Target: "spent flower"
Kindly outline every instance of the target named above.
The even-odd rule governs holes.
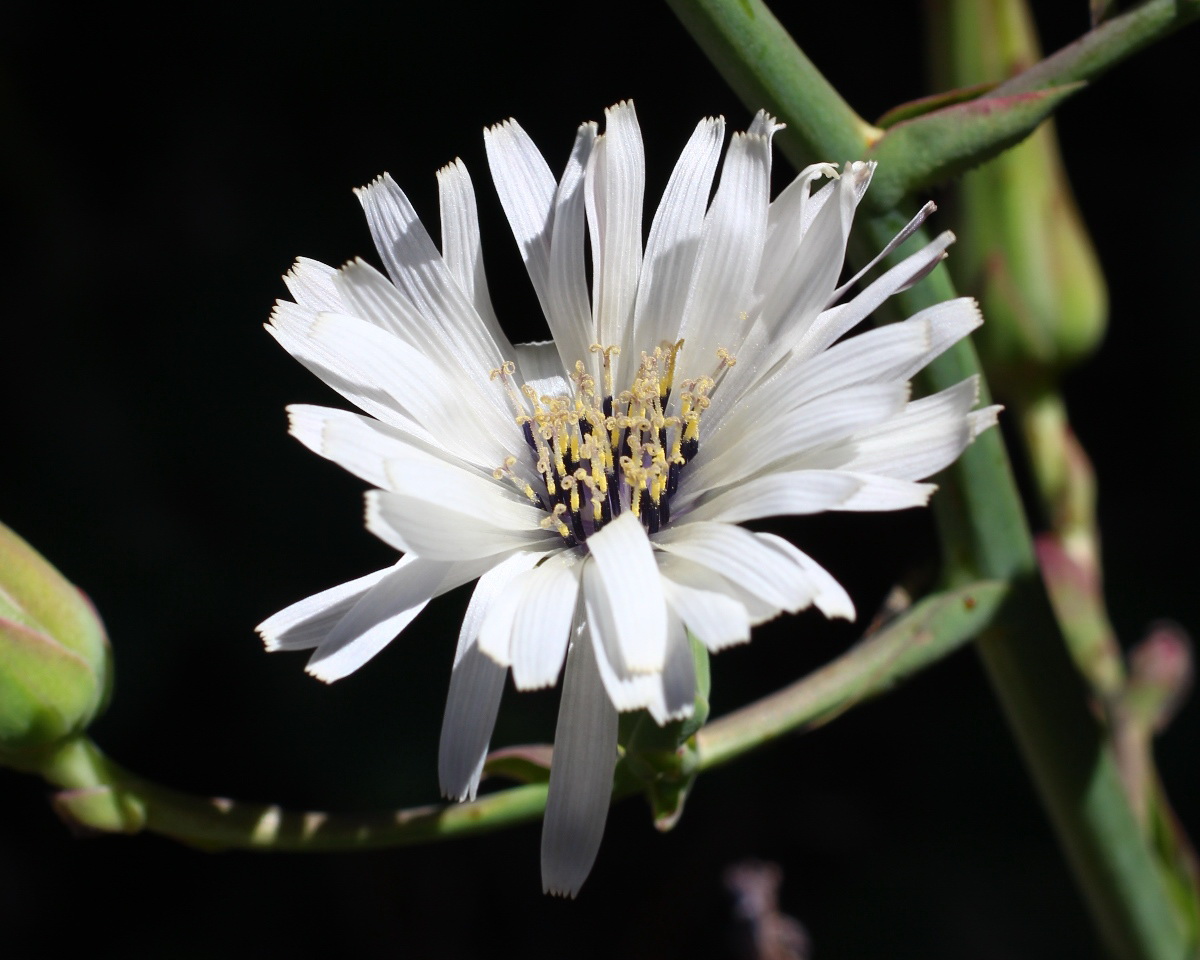
[[[660,725],[692,714],[696,679],[688,632],[712,652],[749,639],[752,626],[813,605],[828,617],[854,618],[854,604],[832,575],[788,540],[739,527],[740,522],[781,515],[902,509],[925,504],[935,487],[921,481],[948,465],[995,418],[997,407],[976,410],[977,380],[912,401],[908,379],[982,322],[972,299],[943,302],[903,322],[845,337],[888,297],[920,280],[940,262],[954,237],[946,233],[844,299],[861,275],[838,286],[852,216],[872,177],[872,163],[814,164],[770,201],[771,140],[779,125],[763,112],[728,144],[715,194],[712,190],[724,138],[723,118],[701,120],[678,160],[643,244],[644,162],[641,131],[631,102],[607,109],[604,132],[586,122],[558,179],[520,125],[510,119],[484,132],[491,173],[552,335],[547,342],[513,345],[497,321],[485,282],[473,184],[458,159],[439,171],[442,249],[436,248],[405,195],[387,174],[357,192],[387,275],[358,259],[336,269],[302,258],[284,280],[295,300],[279,302],[267,329],[287,351],[363,412],[302,405],[289,407],[291,431],[306,446],[367,481],[366,527],[403,554],[397,564],[299,601],[259,625],[269,650],[313,649],[307,671],[328,682],[352,673],[407,627],[433,597],[478,578],[461,628],[441,735],[439,774],[444,794],[458,800],[475,797],[507,673],[521,691],[552,686],[564,673],[542,842],[542,884],[552,894],[575,895],[592,867],[604,827],[617,756],[618,712],[645,709]]]

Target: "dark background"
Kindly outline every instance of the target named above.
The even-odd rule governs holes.
[[[302,655],[265,655],[251,627],[287,603],[391,562],[392,553],[361,528],[361,483],[287,438],[283,405],[334,398],[260,329],[296,254],[336,263],[373,250],[351,189],[389,169],[436,232],[436,167],[460,155],[475,175],[492,296],[514,339],[543,336],[539,312],[485,169],[481,127],[516,115],[559,170],[577,124],[622,97],[636,98],[649,158],[648,204],[655,201],[690,130],[702,115],[724,113],[736,130],[748,116],[662,4],[442,4],[175,5],[167,15],[9,3],[0,42],[0,220],[6,245],[0,380],[4,417],[0,515],[90,594],[104,615],[116,653],[116,698],[92,731],[107,751],[139,773],[194,791],[344,811],[435,800],[437,733],[465,589],[438,602],[367,668],[329,688],[305,676]],[[201,854],[152,836],[76,840],[53,815],[40,782],[0,770],[0,911],[8,956],[87,949],[91,956],[489,956],[507,948],[531,956],[732,957],[732,923],[721,871],[743,857],[771,858],[784,866],[783,907],[807,924],[820,957],[1052,958],[1096,955],[1084,913],[974,655],[965,650],[890,697],[702,777],[675,832],[659,836],[639,799],[614,807],[598,862],[577,903],[540,895],[537,824],[478,839],[358,855]],[[1099,466],[1112,617],[1127,642],[1158,616],[1200,623],[1196,586],[1195,263],[1200,202],[1195,152],[1178,138],[1194,124],[1195,33],[1177,36],[1122,67],[1062,108],[1060,132],[1072,177],[1110,278],[1114,320],[1104,351],[1067,384],[1077,429]],[[778,4],[781,17],[848,100],[867,118],[923,93],[920,6],[907,2],[863,8]],[[864,619],[905,572],[934,562],[930,516],[916,511],[896,516],[818,518],[786,529],[850,588]],[[839,654],[858,634],[809,613],[758,629],[753,643],[715,658],[714,710],[724,713]],[[1192,835],[1200,833],[1199,716],[1191,703],[1159,744],[1163,776]],[[507,695],[494,743],[550,740],[558,695]],[[1049,49],[1086,28],[1085,0],[1072,0],[1041,23]]]

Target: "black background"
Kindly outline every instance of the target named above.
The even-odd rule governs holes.
[[[136,771],[186,789],[336,811],[424,803],[436,798],[436,741],[464,589],[437,603],[366,669],[328,688],[305,676],[302,655],[264,655],[251,627],[289,602],[389,563],[394,555],[361,528],[361,483],[286,437],[284,404],[334,399],[260,329],[296,254],[335,263],[373,251],[351,188],[389,169],[436,232],[436,167],[460,155],[475,175],[492,298],[514,339],[544,336],[536,303],[487,175],[480,128],[515,115],[560,170],[576,125],[622,97],[635,97],[648,151],[648,203],[656,198],[687,135],[701,115],[724,113],[736,129],[749,117],[661,3],[442,5],[261,3],[232,9],[184,3],[146,15],[108,5],[70,13],[56,4],[10,3],[0,44],[0,221],[7,244],[0,363],[0,515],[90,594],[104,615],[116,653],[116,699],[92,731],[105,749]],[[659,836],[638,799],[614,807],[597,866],[574,904],[540,895],[537,826],[431,847],[343,856],[201,854],[152,836],[76,840],[52,815],[39,781],[0,771],[0,912],[9,956],[87,949],[92,956],[486,956],[510,950],[532,956],[733,957],[723,868],[749,855],[783,864],[783,907],[807,924],[820,957],[1039,958],[1095,955],[1087,920],[973,653],[961,652],[893,695],[701,778],[678,829]],[[1127,642],[1158,616],[1200,623],[1196,594],[1195,263],[1200,202],[1194,149],[1179,137],[1194,124],[1194,34],[1181,34],[1121,67],[1061,110],[1062,147],[1112,285],[1113,325],[1102,353],[1067,383],[1077,429],[1098,464],[1112,617]],[[812,57],[864,117],[924,93],[920,6],[906,1],[875,8],[779,4],[779,13]],[[864,618],[905,571],[933,562],[930,516],[915,511],[896,516],[819,518],[784,528],[850,588]],[[837,655],[857,634],[809,613],[758,630],[753,643],[715,658],[714,710],[728,711]],[[1185,823],[1200,833],[1199,720],[1191,704],[1160,743],[1162,773]],[[549,740],[558,696],[508,693],[494,743]],[[1086,28],[1085,0],[1072,0],[1041,23],[1049,49]]]

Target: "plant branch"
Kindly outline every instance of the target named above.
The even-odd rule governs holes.
[[[1200,17],[1200,0],[1147,0],[1104,22],[1081,37],[991,91],[990,96],[1015,95],[1070,83],[1095,79],[1125,59]]]
[[[975,637],[992,619],[1008,592],[1005,583],[984,581],[925,598],[891,623],[867,637],[846,654],[774,694],[707,724],[696,735],[700,769],[706,769],[726,762],[787,732],[823,725],[858,704],[886,692],[910,676],[935,663]]]
[[[1037,573],[1032,541],[999,431],[986,432],[945,474],[935,503],[948,577],[953,583],[981,577],[1009,581],[1012,587],[996,626],[980,639],[979,649],[993,685],[1105,943],[1113,955],[1128,960],[1183,960],[1186,950],[1181,926],[1171,911],[1163,883],[1125,799],[1111,748],[1088,709],[1085,691],[1071,661]],[[780,26],[760,4],[717,0],[667,0],[705,50],[716,49],[715,64],[738,94],[761,94],[746,105],[752,110],[765,106],[790,126],[780,145],[797,166],[812,157],[844,156],[845,144],[859,138],[864,150],[867,144],[862,127],[832,114],[842,127],[826,138],[825,124],[809,123],[804,75],[766,74],[756,62],[764,41],[755,42],[759,30],[778,48]],[[921,382],[930,391],[943,389],[981,371],[972,345],[963,342],[931,364]],[[895,298],[895,307],[907,315],[956,294],[945,270],[939,268],[925,282]],[[864,260],[863,242],[879,250],[903,227],[906,218],[894,211],[870,218],[852,259]],[[1054,77],[1058,84],[1079,77]],[[986,385],[980,402],[988,402]]]
[[[90,830],[131,833],[147,830],[208,850],[235,849],[270,851],[344,851],[406,845],[485,833],[539,818],[545,808],[546,784],[530,784],[490,794],[470,803],[426,806],[367,814],[334,814],[312,811],[288,811],[279,806],[192,795],[157,784],[129,772],[104,755],[92,741],[82,737],[65,744],[39,768],[47,780],[65,789],[54,798],[56,809],[68,820]]]

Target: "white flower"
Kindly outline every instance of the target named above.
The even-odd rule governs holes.
[[[285,279],[295,302],[280,301],[267,329],[287,351],[364,412],[290,406],[291,431],[304,445],[368,481],[366,528],[404,554],[396,565],[322,592],[281,611],[258,627],[270,650],[314,649],[307,671],[329,682],[356,670],[405,628],[434,596],[479,578],[460,632],[442,731],[439,770],[443,792],[454,799],[474,798],[508,669],[518,690],[552,686],[566,662],[542,843],[545,890],[574,896],[590,871],[603,832],[617,751],[617,712],[646,708],[659,723],[690,715],[695,681],[687,631],[713,651],[748,640],[752,625],[814,605],[829,617],[854,618],[852,601],[829,573],[785,539],[736,526],[754,518],[837,510],[893,510],[926,504],[934,486],[916,482],[946,467],[995,417],[997,407],[974,411],[978,384],[972,379],[925,399],[910,401],[908,378],[981,322],[973,300],[950,300],[893,325],[841,339],[892,294],[928,274],[954,238],[948,232],[841,303],[838,283],[851,219],[872,175],[871,163],[810,166],[770,203],[772,118],[760,112],[746,132],[733,134],[715,196],[708,202],[725,132],[723,119],[704,119],[685,146],[642,246],[644,166],[640,129],[631,102],[606,110],[606,130],[583,124],[558,181],[526,133],[511,119],[484,132],[491,172],[554,340],[513,346],[497,322],[486,287],[472,183],[459,160],[439,171],[442,247],[440,254],[403,193],[387,174],[357,192],[388,276],[357,259],[338,270],[301,259]],[[591,290],[587,278],[585,231],[591,247]]]

